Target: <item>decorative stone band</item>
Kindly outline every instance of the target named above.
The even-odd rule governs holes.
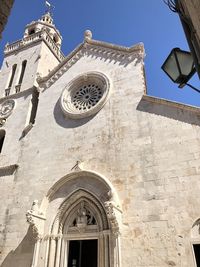
[[[60,61],[64,60],[64,56],[60,49],[60,48],[53,40],[46,30],[45,29],[26,37],[11,44],[7,44],[4,51],[5,55],[7,55],[14,52],[19,49],[23,48],[32,44],[33,43],[43,40],[48,46],[54,54],[58,59]]]
[[[65,115],[70,118],[75,119],[79,119],[93,115],[99,111],[105,104],[108,98],[109,93],[110,89],[110,82],[107,76],[102,73],[98,72],[90,72],[81,75],[71,81],[64,89],[60,99],[61,108]]]

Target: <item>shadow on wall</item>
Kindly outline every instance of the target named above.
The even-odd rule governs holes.
[[[194,108],[183,104],[180,104],[166,100],[164,104],[162,103],[163,99],[156,99],[156,102],[153,101],[154,97],[148,96],[143,96],[139,103],[137,107],[137,110],[150,113],[153,114],[162,116],[171,119],[179,121],[190,124],[191,125],[195,125],[200,126],[200,113],[195,112],[195,106]]]
[[[15,250],[10,251],[0,266],[1,267],[27,267],[31,266],[33,256],[34,246],[34,241],[32,231],[30,227],[29,226],[27,233],[19,245]]]
[[[54,117],[57,123],[64,128],[74,128],[79,127],[85,124],[93,118],[96,114],[95,114],[91,116],[86,118],[79,119],[73,120],[75,119],[66,118],[63,113],[60,106],[60,100],[58,100],[55,106],[54,111]]]

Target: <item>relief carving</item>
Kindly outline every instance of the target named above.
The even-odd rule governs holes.
[[[15,101],[11,99],[7,99],[9,100],[6,100],[2,103],[0,105],[0,118],[1,124],[4,123],[5,123],[5,119],[10,116],[15,106]]]
[[[81,233],[85,232],[87,226],[92,225],[96,225],[96,221],[93,215],[85,206],[85,205],[84,201],[80,203],[80,206],[78,210],[75,218],[72,223],[71,227],[77,227],[77,230]]]
[[[7,119],[1,119],[0,117],[0,127],[1,127],[5,124],[6,120]]]
[[[111,229],[114,235],[118,235],[120,231],[120,227],[119,222],[121,221],[120,216],[121,218],[121,212],[115,205],[113,201],[107,201],[103,204],[105,205],[105,209],[108,219],[110,223]]]

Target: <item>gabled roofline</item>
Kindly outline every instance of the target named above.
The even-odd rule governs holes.
[[[84,41],[80,44],[69,54],[65,57],[63,61],[62,61],[51,71],[50,71],[48,75],[44,77],[38,77],[37,81],[40,85],[46,82],[50,79],[64,66],[71,60],[75,57],[74,62],[80,57],[81,50],[85,48],[86,49],[90,47],[103,48],[107,49],[112,50],[115,52],[118,57],[123,53],[122,57],[124,55],[128,56],[134,54],[132,55],[137,55],[137,57],[143,59],[145,55],[145,52],[143,43],[139,43],[131,47],[120,46],[118,45],[113,44],[92,39],[92,36],[90,31],[86,31]]]

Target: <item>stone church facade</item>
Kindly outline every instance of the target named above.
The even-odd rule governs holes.
[[[196,267],[200,266],[200,202],[199,198],[200,186],[200,123],[199,108],[176,103],[146,95],[146,88],[144,70],[144,49],[141,43],[129,48],[93,40],[91,31],[86,31],[83,42],[65,58],[61,51],[62,37],[53,23],[51,16],[47,13],[40,20],[27,24],[22,40],[5,46],[5,56],[0,76],[0,217],[0,267],[151,267],[163,267],[167,266]]]

